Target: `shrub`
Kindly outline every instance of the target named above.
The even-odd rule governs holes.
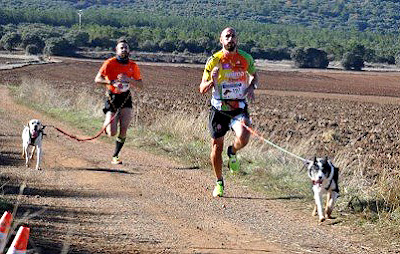
[[[158,44],[153,41],[149,40],[144,41],[140,46],[140,49],[144,51],[155,52],[156,52],[159,48]]]
[[[89,35],[87,32],[81,31],[72,31],[70,32],[64,36],[68,42],[76,47],[80,47],[85,46],[88,44],[89,40]]]
[[[355,70],[360,71],[364,66],[364,60],[362,56],[358,54],[352,52],[349,52],[345,53],[342,59],[341,63],[345,70]]]
[[[167,52],[172,52],[176,49],[175,44],[173,41],[165,39],[164,39],[160,41],[158,45],[159,45],[160,50]]]
[[[35,45],[41,52],[45,46],[45,42],[40,38],[40,36],[34,33],[25,33],[27,34],[23,34],[21,40],[21,47],[26,49],[28,45]]]
[[[327,68],[329,61],[327,55],[325,51],[314,48],[296,48],[293,52],[291,56],[295,63],[295,66],[301,68]]]
[[[0,45],[6,50],[7,50],[11,51],[21,43],[21,35],[17,33],[13,32],[9,32],[2,36],[2,37],[0,41]]]
[[[41,53],[41,49],[39,49],[39,47],[33,44],[29,44],[31,45],[27,45],[25,51],[26,55],[37,55]]]
[[[395,57],[395,62],[396,66],[400,67],[400,52],[396,54]]]
[[[67,56],[72,54],[74,50],[74,48],[66,39],[62,38],[51,38],[46,41],[46,45],[43,51],[46,55],[52,55]]]

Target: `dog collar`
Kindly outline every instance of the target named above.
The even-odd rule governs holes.
[[[29,134],[29,143],[30,145],[34,145],[35,142],[37,137],[42,133],[43,133],[43,130],[41,129],[37,131],[37,135],[34,137],[33,138],[30,131]]]

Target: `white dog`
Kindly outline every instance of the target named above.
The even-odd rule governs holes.
[[[25,156],[25,163],[27,167],[29,166],[29,162],[33,157],[35,151],[35,149],[37,153],[36,156],[37,157],[36,168],[37,170],[41,170],[40,163],[41,165],[42,153],[42,141],[44,133],[43,131],[45,127],[45,126],[42,125],[40,121],[36,119],[33,119],[28,122],[28,125],[24,127],[22,134],[22,145],[23,147],[22,156]],[[29,149],[29,146],[33,146],[32,150],[30,153]]]
[[[339,195],[338,177],[339,173],[339,169],[334,166],[330,160],[326,157],[327,158],[316,158],[308,163],[308,175],[312,181],[313,186],[312,187],[314,195],[315,202],[315,206],[312,215],[315,216],[318,214],[320,223],[327,219],[332,219],[331,215],[333,210],[334,205]],[[327,201],[325,211],[323,211],[323,194],[327,192]]]

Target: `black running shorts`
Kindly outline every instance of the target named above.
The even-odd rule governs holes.
[[[228,132],[235,117],[239,117],[242,116],[246,119],[246,123],[249,124],[250,120],[249,114],[247,108],[243,109],[238,109],[231,111],[220,111],[215,108],[216,107],[211,107],[209,116],[209,120],[208,127],[212,138],[215,139],[222,137]]]
[[[105,114],[109,111],[115,113],[118,109],[123,108],[132,108],[132,99],[130,91],[125,92],[120,94],[114,94],[108,91],[105,100],[103,111]]]

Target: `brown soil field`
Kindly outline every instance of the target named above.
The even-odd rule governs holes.
[[[81,86],[91,87],[101,96],[93,81],[102,62],[62,59],[62,62],[0,71],[0,117],[3,127],[0,131],[0,164],[3,182],[10,181],[3,188],[5,197],[21,201],[18,213],[43,211],[40,215],[29,219],[32,232],[30,246],[35,253],[320,253],[398,253],[400,243],[358,227],[341,225],[340,219],[320,226],[308,212],[298,208],[289,198],[272,198],[252,191],[245,187],[228,183],[227,197],[215,200],[211,196],[214,180],[211,172],[176,163],[166,158],[131,149],[122,150],[125,158],[134,158],[121,166],[111,167],[103,151],[112,151],[112,145],[99,141],[80,143],[50,131],[44,143],[46,169],[39,172],[25,168],[20,157],[20,134],[23,124],[31,118],[39,118],[48,124],[53,124],[80,133],[73,128],[13,102],[2,84],[19,84],[23,78],[43,80],[57,87],[68,87],[78,92]],[[326,156],[347,161],[342,167],[363,167],[362,172],[373,180],[379,169],[398,174],[400,139],[399,135],[400,73],[393,72],[278,71],[260,70],[260,87],[256,92],[256,101],[249,106],[254,126],[262,135],[275,143],[291,148],[300,143],[308,143],[304,155]],[[198,88],[202,74],[202,67],[157,65],[139,63],[145,87],[138,97],[141,108],[140,121],[150,124],[164,114],[182,112],[197,116],[208,107],[209,96],[199,95]],[[26,179],[27,185],[22,196],[17,198],[20,179]]]

